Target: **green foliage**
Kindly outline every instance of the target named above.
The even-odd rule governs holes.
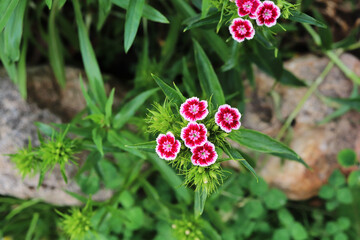
[[[15,163],[21,174],[24,177],[28,175],[33,175],[40,172],[39,185],[40,186],[46,173],[53,170],[56,165],[59,165],[61,173],[65,182],[67,182],[67,180],[65,168],[67,164],[72,163],[77,164],[74,159],[76,159],[75,154],[79,152],[80,142],[74,138],[74,140],[66,137],[68,131],[68,127],[64,132],[57,133],[59,132],[52,131],[51,138],[43,139],[39,134],[40,146],[38,147],[32,147],[30,140],[29,145],[27,149],[21,149],[18,153],[14,154],[10,154],[11,160]]]

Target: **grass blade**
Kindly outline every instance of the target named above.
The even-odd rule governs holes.
[[[147,99],[157,91],[158,91],[158,88],[154,89],[152,89],[144,92],[140,94],[132,100],[123,106],[121,110],[115,116],[113,120],[113,126],[116,130],[124,126],[125,124],[135,113],[143,104]]]
[[[139,27],[140,22],[143,11],[145,0],[131,0],[129,3],[128,9],[126,15],[125,25],[124,46],[124,47],[126,54],[132,45]]]
[[[198,42],[194,40],[195,58],[200,84],[203,90],[206,94],[206,97],[209,98],[213,95],[212,100],[215,105],[221,105],[225,103],[225,99],[222,88],[220,84],[217,76],[213,68],[211,63],[206,55],[204,51]]]
[[[72,0],[73,4],[75,13],[76,22],[77,22],[80,47],[82,57],[84,65],[89,81],[90,89],[94,96],[96,101],[103,109],[106,103],[106,96],[104,84],[102,76],[96,59],[95,54],[88,36],[87,32],[82,16],[79,3],[79,0]]]
[[[186,101],[186,98],[179,92],[174,89],[168,85],[161,79],[153,74],[152,75],[152,76],[155,81],[162,90],[168,99],[173,102],[179,106],[184,102]]]
[[[53,7],[50,14],[49,21],[48,29],[49,35],[49,56],[50,64],[54,72],[54,74],[58,82],[61,87],[65,87],[66,80],[65,73],[64,62],[61,45],[60,38],[55,22],[56,16],[58,9],[58,0],[54,0]],[[51,5],[48,7],[51,8]]]

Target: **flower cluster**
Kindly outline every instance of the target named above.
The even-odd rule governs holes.
[[[206,167],[215,163],[218,157],[218,155],[215,149],[215,145],[208,140],[209,133],[207,128],[203,123],[199,123],[196,121],[204,120],[209,113],[207,101],[203,100],[200,101],[197,97],[193,97],[186,100],[180,107],[180,115],[189,123],[181,129],[180,137],[186,147],[189,148],[192,154],[191,159],[192,164],[196,166]],[[237,109],[233,108],[226,104],[219,107],[215,115],[215,122],[221,129],[227,133],[230,133],[232,129],[236,130],[239,129],[241,125],[240,120],[241,115]],[[156,148],[156,152],[160,158],[167,160],[174,160],[180,151],[181,147],[180,141],[176,139],[173,133],[169,131],[165,134],[160,134],[156,140],[157,144]]]
[[[236,0],[235,2],[238,9],[238,16],[243,17],[249,16],[250,19],[255,19],[258,26],[264,26],[271,27],[275,25],[280,15],[280,8],[271,1],[266,1],[262,2],[258,0]],[[249,40],[253,38],[255,34],[255,30],[251,21],[246,19],[240,18],[235,18],[230,25],[229,30],[232,36],[236,41],[241,42],[247,39]]]
[[[191,97],[181,104],[180,108],[176,105],[169,102],[165,102],[164,106],[159,105],[155,105],[157,111],[150,111],[147,122],[149,123],[149,132],[159,132],[156,141],[155,150],[158,156],[163,159],[171,162],[172,166],[185,175],[185,180],[184,184],[190,186],[195,185],[197,190],[204,189],[209,193],[213,192],[222,181],[223,172],[220,165],[217,161],[219,157],[219,152],[228,145],[226,138],[231,131],[239,129],[241,125],[240,121],[241,115],[237,109],[225,104],[213,110],[213,105],[209,102],[195,97]]]

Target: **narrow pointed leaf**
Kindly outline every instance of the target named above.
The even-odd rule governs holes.
[[[206,200],[207,196],[207,193],[205,189],[201,189],[203,190],[195,191],[194,202],[194,213],[195,217],[197,217],[201,216],[204,210]]]
[[[327,28],[327,26],[323,23],[304,13],[294,10],[295,11],[291,11],[291,13],[289,17],[289,19],[296,22],[305,23],[311,24],[322,28]]]
[[[0,1],[0,33],[2,32],[9,19],[17,5],[19,1],[20,0],[13,0],[9,1]]]
[[[119,112],[115,116],[113,120],[113,125],[115,129],[118,129],[124,126],[125,124],[135,113],[144,103],[147,99],[157,91],[158,91],[158,88],[154,89],[148,90],[140,94],[129,102],[124,105]]]
[[[152,75],[152,76],[155,81],[162,90],[168,99],[176,104],[180,106],[186,99],[183,95],[168,85],[161,79],[153,74]]]
[[[241,129],[237,131],[234,131],[230,134],[230,138],[242,145],[248,148],[259,152],[271,154],[277,156],[288,159],[296,161],[304,165],[308,168],[309,167],[300,156],[291,149],[282,143],[262,133],[253,130],[247,129]]]
[[[88,77],[90,89],[94,96],[96,101],[100,105],[102,109],[105,107],[106,100],[106,96],[104,84],[103,80],[97,60],[93,49],[90,41],[88,35],[82,16],[79,3],[79,0],[72,0],[73,4],[75,13],[76,22],[77,22],[80,47],[82,57],[86,73]]]
[[[134,40],[139,27],[140,21],[143,11],[145,0],[132,0],[129,2],[128,9],[126,14],[125,27],[124,46],[125,52],[129,52],[128,51],[133,43]]]
[[[147,19],[155,22],[164,23],[169,23],[168,19],[160,12],[156,9],[145,3],[143,11],[142,16],[143,17]],[[117,6],[124,9],[128,9],[128,7],[130,0],[112,0],[112,3]]]
[[[225,98],[220,84],[217,76],[213,68],[211,63],[206,55],[204,51],[198,42],[194,40],[195,58],[200,83],[203,90],[206,94],[208,98],[212,96],[213,103],[216,105],[221,105],[225,103]]]

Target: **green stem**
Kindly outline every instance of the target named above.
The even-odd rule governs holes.
[[[334,65],[334,61],[332,61],[328,63],[326,67],[323,71],[318,77],[311,85],[310,87],[302,98],[299,103],[293,111],[289,116],[284,124],[280,130],[276,138],[277,140],[281,139],[288,128],[290,127],[291,123],[295,118],[302,108],[305,103],[314,92],[317,88],[319,86],[330,71]]]
[[[354,83],[359,85],[360,83],[360,77],[358,76],[343,63],[337,55],[333,52],[329,50],[324,53],[341,69],[347,78],[351,79]]]

